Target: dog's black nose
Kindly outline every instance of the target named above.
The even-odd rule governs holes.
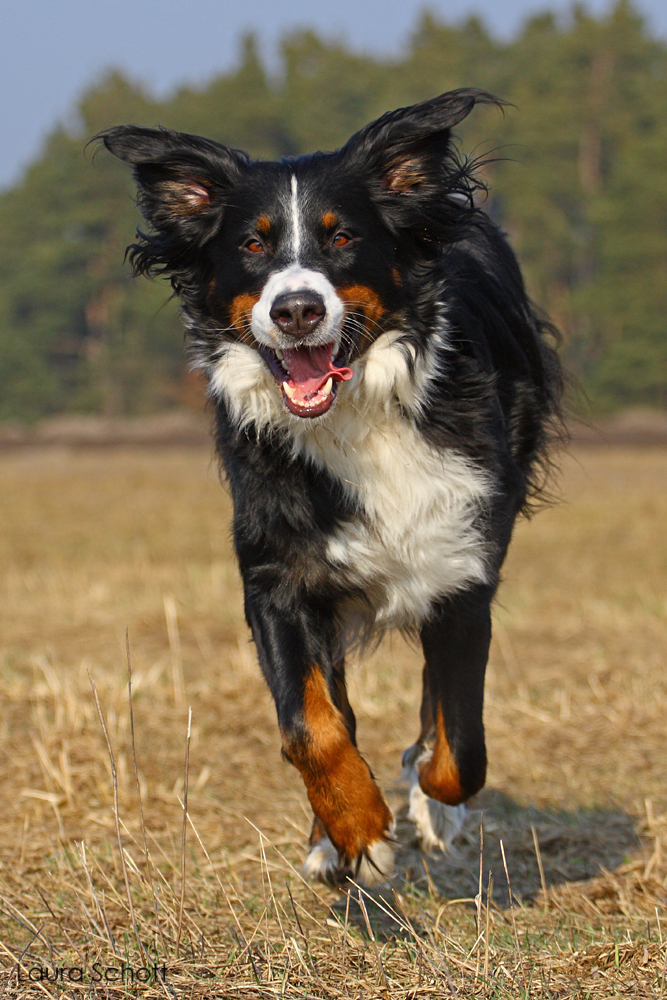
[[[295,336],[302,336],[311,332],[322,320],[326,314],[326,310],[323,299],[317,294],[311,291],[300,291],[281,295],[275,299],[270,312],[270,317],[283,333]]]

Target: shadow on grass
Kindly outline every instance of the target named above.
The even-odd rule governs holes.
[[[397,865],[404,881],[429,889],[429,876],[436,891],[446,899],[474,897],[478,890],[480,841],[480,821],[484,822],[484,841],[483,864],[485,887],[489,870],[493,872],[493,896],[498,905],[505,906],[510,902],[500,846],[503,842],[513,893],[518,900],[528,902],[541,892],[541,881],[533,834],[534,829],[538,840],[547,887],[592,878],[621,864],[640,844],[636,831],[636,819],[617,809],[601,809],[552,812],[518,804],[502,792],[486,788],[471,801],[464,829],[449,854],[426,858],[427,872],[404,806],[398,814],[397,831],[401,846],[397,858]]]
[[[393,884],[397,891],[404,893],[423,893],[441,898],[443,902],[468,900],[472,908],[478,891],[480,868],[480,822],[484,823],[483,881],[485,897],[489,873],[493,872],[493,901],[503,909],[509,905],[508,885],[500,845],[502,839],[514,898],[520,903],[529,903],[541,892],[542,886],[533,833],[533,828],[539,845],[546,886],[550,888],[566,883],[584,881],[616,868],[640,847],[635,818],[619,810],[604,809],[552,812],[519,804],[503,793],[492,789],[486,789],[471,801],[464,829],[447,855],[423,856],[416,839],[414,826],[407,818],[407,805],[396,808],[396,833],[400,845],[396,857],[397,874]],[[374,906],[368,905],[368,915],[375,931],[383,938],[397,934],[398,926]],[[366,932],[365,917],[353,903],[348,917],[362,932]],[[380,890],[371,894],[395,907],[393,893]],[[340,915],[345,910],[345,902],[339,901],[334,908]]]

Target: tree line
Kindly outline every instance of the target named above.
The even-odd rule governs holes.
[[[481,169],[490,189],[485,207],[507,231],[520,258],[531,294],[561,329],[565,362],[597,411],[638,404],[667,406],[667,44],[652,37],[633,6],[624,0],[599,18],[576,6],[565,22],[550,13],[531,18],[512,42],[494,40],[477,17],[451,26],[424,12],[401,59],[370,58],[304,30],[283,40],[279,73],[269,74],[252,37],[245,37],[237,66],[199,88],[183,86],[162,102],[118,71],[108,74],[83,94],[72,121],[55,129],[19,182],[0,196],[0,419],[30,420],[59,411],[92,411],[112,415],[148,412],[192,402],[199,395],[184,364],[178,311],[165,282],[134,281],[124,263],[124,250],[139,222],[127,169],[106,154],[84,154],[85,141],[104,128],[118,123],[157,124],[204,135],[262,157],[273,158],[338,147],[352,132],[381,113],[459,86],[482,87],[508,102],[504,113],[482,106],[458,130],[463,151],[486,162]]]

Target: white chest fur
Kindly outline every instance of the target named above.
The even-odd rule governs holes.
[[[475,520],[492,490],[486,474],[455,449],[439,450],[429,445],[412,422],[434,362],[430,359],[410,375],[404,347],[398,344],[399,332],[381,336],[361,360],[354,364],[355,377],[339,388],[339,398],[330,412],[321,420],[304,420],[285,412],[269,371],[254,350],[242,344],[230,345],[211,373],[211,389],[224,395],[237,422],[286,428],[292,437],[294,451],[337,475],[359,508],[359,516],[340,527],[329,542],[328,556],[345,582],[362,588],[374,610],[376,626],[405,626],[423,621],[436,599],[486,579],[485,544]],[[446,342],[439,343],[446,356]]]
[[[424,621],[434,600],[486,578],[484,542],[474,522],[489,491],[485,476],[462,455],[452,450],[440,451],[431,447],[394,403],[368,423],[352,419],[340,438],[335,435],[341,420],[332,423],[332,435],[316,433],[306,451],[313,461],[324,464],[341,479],[358,504],[361,516],[341,526],[328,543],[328,557],[349,583],[361,587],[374,607],[376,625],[400,627]],[[348,407],[341,406],[341,418]]]

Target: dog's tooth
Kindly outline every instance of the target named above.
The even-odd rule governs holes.
[[[282,361],[284,356],[283,352],[281,349],[277,348],[275,350],[275,354],[278,359],[278,360]]]
[[[330,377],[321,389],[320,392],[321,395],[326,397],[331,393],[333,384],[332,377]]]
[[[332,352],[332,359],[336,357],[338,355],[341,345],[340,343],[336,345],[334,345]]]
[[[289,368],[287,364],[284,360],[281,360],[281,365],[285,371],[289,372]]]
[[[296,388],[289,385],[288,381],[283,381],[282,386],[283,390],[287,396],[291,399],[293,399],[296,392]]]

